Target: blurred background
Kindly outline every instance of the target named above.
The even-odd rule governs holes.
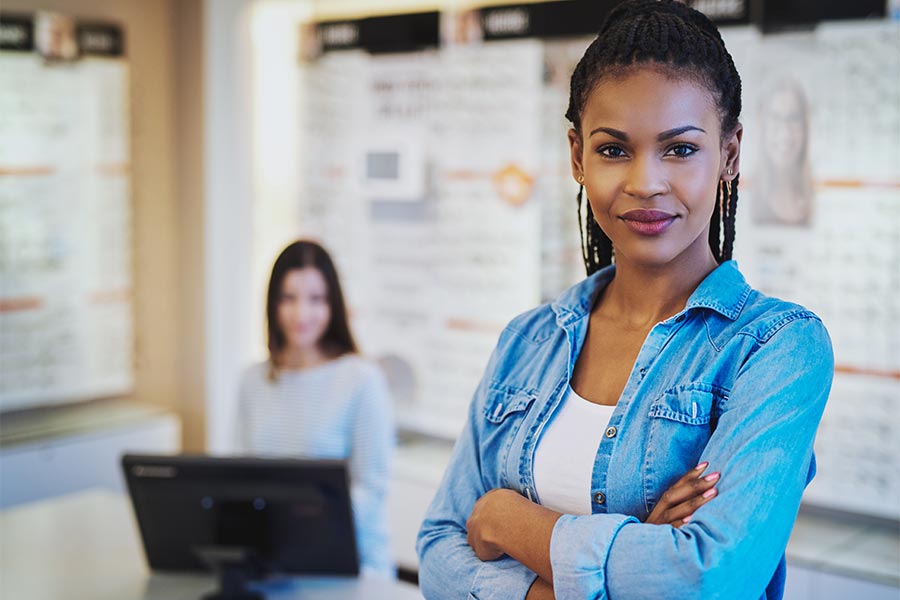
[[[391,487],[395,561],[409,576],[415,574],[414,536],[465,417],[466,407],[501,328],[512,316],[553,297],[583,276],[564,117],[570,73],[612,2],[523,2],[317,0],[3,0],[0,14],[0,510],[96,487],[123,490],[117,459],[123,451],[228,453],[240,371],[265,356],[265,288],[278,250],[299,236],[320,240],[336,259],[362,353],[378,360],[391,386],[400,440]],[[752,286],[805,305],[821,315],[833,337],[837,363],[834,389],[817,439],[818,475],[808,491],[789,551],[788,598],[898,598],[900,585],[900,6],[897,1],[699,0],[691,3],[717,21],[743,79],[745,131],[735,257]]]

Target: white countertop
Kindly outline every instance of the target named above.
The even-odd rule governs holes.
[[[147,567],[131,507],[126,496],[106,491],[93,490],[20,506],[0,512],[0,598],[29,600],[63,600],[88,598],[92,600],[195,600],[216,587],[212,577],[203,575],[171,575],[151,574]],[[421,600],[422,596],[416,587],[406,583],[372,578],[295,578],[269,582],[260,587],[269,599],[302,598],[306,600]]]

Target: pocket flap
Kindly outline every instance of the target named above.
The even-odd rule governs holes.
[[[663,418],[691,425],[702,425],[710,423],[715,397],[713,391],[696,387],[674,389],[666,392],[652,403],[648,416],[658,418]]]
[[[525,411],[535,398],[535,393],[525,390],[518,390],[507,388],[498,388],[492,387],[489,391],[489,396],[485,405],[484,414],[485,419],[493,423],[500,423],[513,413]]]

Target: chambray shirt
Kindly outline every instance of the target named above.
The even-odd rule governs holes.
[[[553,528],[550,549],[556,599],[781,599],[785,575],[784,553],[804,489],[815,473],[813,442],[834,374],[830,338],[818,317],[803,307],[763,295],[748,286],[733,260],[721,264],[700,283],[681,312],[651,328],[606,430],[598,432],[598,447],[591,480],[592,515],[563,515]],[[508,556],[482,563],[466,542],[466,521],[477,499],[493,488],[511,488],[540,504],[532,478],[535,447],[562,400],[584,339],[594,298],[615,275],[611,266],[575,285],[556,300],[517,317],[503,330],[470,406],[467,424],[456,444],[447,471],[419,532],[420,584],[427,599],[523,599],[537,575]],[[696,511],[691,521],[679,528],[643,523],[661,496],[676,480],[703,460],[709,462],[708,472],[721,471],[717,497]]]

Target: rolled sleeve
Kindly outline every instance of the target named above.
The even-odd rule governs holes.
[[[470,596],[478,600],[507,600],[511,598],[525,598],[531,586],[537,577],[535,573],[517,561],[509,557],[505,557],[497,560],[483,563],[476,574]]]
[[[628,523],[640,523],[635,517],[617,514],[583,516],[563,515],[554,526],[550,547],[550,557],[553,570],[553,586],[557,600],[572,599],[584,600],[589,599],[603,600],[608,597],[606,593],[606,563],[610,548],[620,530]]]

